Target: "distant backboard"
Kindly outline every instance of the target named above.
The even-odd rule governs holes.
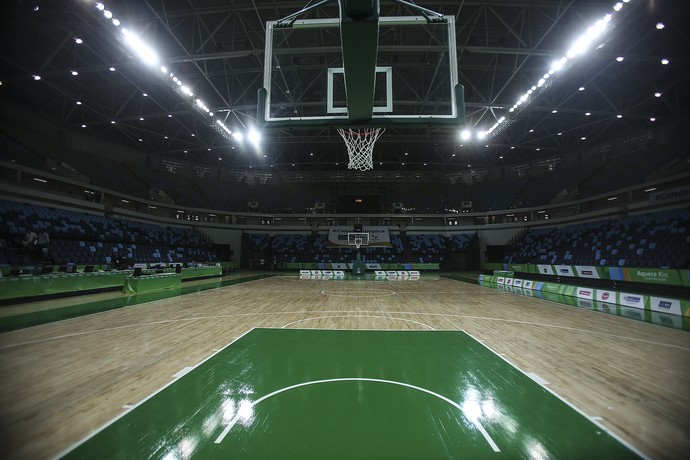
[[[269,127],[313,127],[323,126],[344,127],[409,125],[415,127],[449,125],[456,126],[464,120],[464,90],[458,82],[454,16],[447,16],[432,23],[422,16],[378,17],[378,43],[361,47],[377,46],[373,104],[373,112],[368,120],[360,116],[353,120],[354,107],[348,107],[348,100],[353,101],[356,91],[347,98],[340,18],[296,20],[289,28],[279,21],[267,22],[263,91],[259,97],[259,123]]]

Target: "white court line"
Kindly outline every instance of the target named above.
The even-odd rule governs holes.
[[[189,366],[182,369],[173,375],[173,378],[178,379],[188,373],[194,368]]]
[[[123,329],[178,322],[217,319],[224,319],[247,316],[263,316],[293,314],[312,314],[314,311],[280,311],[276,312],[263,312],[241,313],[222,315],[202,316],[146,322],[67,334],[11,344],[0,345],[1,350],[50,341],[102,332],[106,332]],[[411,312],[403,311],[384,311],[388,314],[434,316],[504,322],[573,331],[598,335],[678,349],[688,352],[690,348],[682,346],[621,335],[559,325],[493,317],[488,317],[472,315],[464,315],[449,313]],[[383,313],[380,311],[360,310],[352,313]],[[325,310],[320,313],[347,313],[346,311],[332,310]],[[11,331],[4,334],[10,334],[18,331]]]
[[[526,373],[524,374],[533,380],[537,383],[543,386],[548,385],[550,383],[543,379],[535,373]],[[501,356],[503,355],[498,355]]]
[[[365,292],[360,293],[365,295],[359,295],[356,291],[353,296],[346,293],[351,293],[354,291],[346,290],[331,290],[327,291],[323,290],[325,291],[321,291],[321,294],[329,296],[346,297],[372,297],[389,296],[393,296],[397,294],[396,291],[390,290],[385,290]],[[343,292],[347,294],[337,294],[339,292]]]
[[[361,381],[370,382],[391,384],[405,387],[429,394],[450,404],[459,410],[467,420],[471,422],[481,433],[492,448],[494,452],[500,452],[500,450],[488,433],[478,420],[470,418],[463,410],[461,406],[453,400],[427,389],[406,383],[389,380],[369,378],[337,378],[333,379],[329,379],[306,382],[282,388],[264,396],[250,403],[252,408],[261,402],[275,395],[297,388],[310,385],[348,381]],[[224,438],[229,432],[239,419],[240,415],[238,414],[231,420],[223,431],[214,442],[217,444],[221,443]]]
[[[651,459],[645,455],[640,451],[629,443],[611,431],[599,422],[595,417],[591,417],[572,403],[562,397],[552,389],[544,385],[540,385],[543,389],[547,391],[580,414],[582,416],[586,418],[613,438],[632,451],[642,458],[647,460]],[[489,346],[482,344],[486,349],[498,356],[507,363],[527,377],[530,375],[524,371],[519,367],[504,357],[499,354]],[[475,338],[473,336],[465,331],[464,331],[469,337]]]
[[[152,398],[176,382],[178,380],[172,380],[137,403],[133,405],[128,405],[122,406],[128,409],[85,437],[68,448],[53,458],[55,460],[60,459],[104,430],[144,403]],[[256,328],[251,328],[243,334],[227,344],[217,353],[213,353],[205,359],[201,361],[191,369],[194,369],[200,366],[228,347],[233,343],[253,331]]]
[[[281,327],[283,329],[294,324],[302,322],[307,321],[318,319],[337,318],[375,318],[404,321],[417,324],[426,327],[431,330],[437,330],[429,325],[421,322],[400,318],[384,316],[370,315],[334,315],[332,316],[328,316],[310,317],[298,320],[288,323]]]

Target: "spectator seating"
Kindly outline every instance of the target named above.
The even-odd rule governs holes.
[[[21,239],[27,228],[46,229],[50,236],[49,255],[54,264],[109,264],[117,257],[130,259],[131,262],[162,263],[201,261],[217,261],[217,256],[210,248],[210,241],[199,232],[191,228],[169,227],[121,219],[113,219],[97,215],[7,201],[0,201],[0,233],[9,245],[0,255],[0,264],[19,265],[27,265],[31,262],[32,256],[20,252]]]
[[[513,253],[505,258],[504,262],[513,263],[587,265],[627,267],[672,268],[690,268],[690,209],[686,209],[631,216],[627,218],[572,225],[560,228],[548,228],[531,231],[513,245]]]

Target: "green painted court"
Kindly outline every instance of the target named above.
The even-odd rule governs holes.
[[[68,451],[63,458],[118,458],[203,459],[226,458],[257,459],[337,459],[545,458],[638,458],[638,454],[548,390],[463,331],[352,331],[276,329],[254,329],[230,344]]]

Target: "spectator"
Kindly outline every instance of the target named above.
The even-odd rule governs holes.
[[[27,229],[24,236],[22,241],[22,245],[23,249],[26,254],[33,254],[37,240],[37,235],[32,229],[28,228]]]
[[[46,229],[42,229],[39,233],[37,237],[36,244],[36,253],[37,257],[43,257],[44,253],[47,254],[48,250],[48,243],[50,242],[50,238],[48,233]]]

